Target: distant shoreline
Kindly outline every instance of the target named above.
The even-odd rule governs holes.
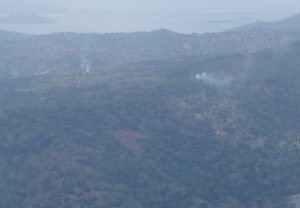
[[[55,20],[50,18],[38,15],[32,14],[9,14],[11,15],[4,16],[0,16],[0,24],[11,25],[25,25],[42,24],[52,24],[57,23],[59,22]]]

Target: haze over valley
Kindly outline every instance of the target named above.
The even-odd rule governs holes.
[[[237,12],[224,12],[230,8],[225,4],[219,5],[203,0],[201,5],[193,0],[188,3],[174,0],[171,11],[167,9],[167,1],[141,2],[126,0],[115,8],[116,2],[90,0],[86,3],[74,0],[73,5],[67,0],[61,3],[55,1],[50,4],[39,3],[23,4],[18,1],[0,2],[0,86],[0,207],[11,208],[74,208],[295,208],[299,207],[300,179],[300,15],[293,11],[298,3],[290,0],[288,6],[277,11],[281,4],[272,4],[274,8],[266,11],[263,6],[270,5],[269,0],[242,4],[234,0],[226,0]],[[252,11],[256,6],[262,9],[256,13],[243,11],[245,5]],[[102,12],[94,11],[101,5]],[[210,12],[197,11],[200,7]]]

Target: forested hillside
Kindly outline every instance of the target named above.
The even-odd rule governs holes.
[[[29,71],[11,76],[1,76],[0,89],[0,150],[0,198],[1,206],[9,208],[22,207],[83,207],[174,208],[198,207],[217,208],[221,207],[240,208],[284,208],[288,206],[288,196],[300,193],[299,175],[300,121],[300,72],[299,68],[300,44],[296,42],[285,52],[279,53],[269,50],[252,53],[207,57],[201,56],[187,56],[112,66],[94,65],[90,73],[83,70],[72,70],[72,65],[68,66],[69,70],[58,70],[54,73],[30,73],[30,65],[26,65]],[[40,57],[30,54],[33,59],[46,59],[41,50]],[[11,53],[8,58],[18,57],[19,53]],[[60,67],[60,62],[56,62],[52,68]],[[4,71],[6,64],[2,64],[0,69]],[[57,48],[57,55],[63,51]],[[24,65],[19,65],[18,69],[23,69]],[[12,62],[16,68],[17,62]]]

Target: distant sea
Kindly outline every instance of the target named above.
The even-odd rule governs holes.
[[[76,12],[71,12],[51,14],[37,14],[57,21],[57,23],[47,24],[28,24],[24,25],[20,24],[0,24],[0,29],[21,32],[31,34],[41,34],[59,32],[104,33],[121,32],[149,31],[163,28],[182,33],[195,33],[218,32],[233,28],[241,25],[260,20],[263,21],[273,21],[282,19],[293,15],[297,12],[289,11],[255,12],[253,11],[242,11],[238,12],[234,11],[217,11],[181,12],[113,12],[106,11],[104,12],[91,12],[80,11]],[[0,16],[4,16],[8,14],[0,14]]]

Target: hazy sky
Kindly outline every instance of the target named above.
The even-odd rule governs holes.
[[[277,10],[286,9],[291,9],[300,8],[300,4],[299,0],[287,0],[283,1],[273,0],[84,0],[67,0],[59,2],[64,3],[70,7],[76,8],[97,9],[122,10],[174,10],[234,10],[250,10],[259,9],[264,10],[273,9]]]
[[[95,10],[99,11],[103,10],[116,11],[154,11],[188,11],[211,10],[295,10],[300,9],[300,0],[280,0],[282,1],[274,0],[50,0],[35,0],[41,2],[47,2],[56,3],[62,5],[66,7],[70,10]],[[0,0],[0,2],[24,2],[27,0]]]
[[[44,33],[67,31],[78,32],[121,32],[148,31],[161,28],[167,28],[179,32],[190,33],[217,32],[232,28],[258,20],[267,21],[274,21],[288,17],[300,12],[300,0],[286,0],[282,1],[274,0],[0,0],[0,17],[6,15],[23,13],[38,14],[55,20],[58,23],[52,24],[29,24],[25,25],[15,24],[0,24],[0,29],[39,34]]]

